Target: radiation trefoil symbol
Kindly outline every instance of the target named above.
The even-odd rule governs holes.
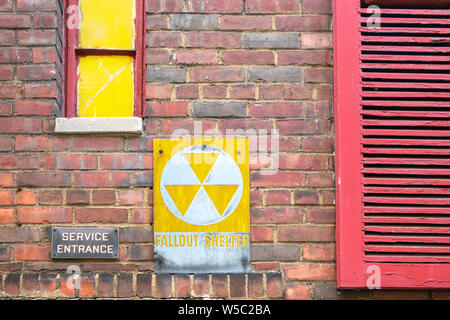
[[[174,155],[167,163],[162,172],[160,184],[161,196],[167,208],[174,216],[187,223],[194,225],[208,225],[215,224],[229,217],[236,209],[241,199],[243,191],[243,179],[239,167],[231,156],[216,147],[209,145],[196,145],[185,148]]]

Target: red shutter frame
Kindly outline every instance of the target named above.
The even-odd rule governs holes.
[[[93,49],[78,49],[78,29],[68,29],[67,18],[68,20],[67,9],[70,6],[78,6],[78,0],[67,0],[64,12],[64,34],[65,38],[64,45],[64,55],[63,59],[64,67],[64,116],[68,118],[76,117],[77,77],[78,56],[92,54],[116,54],[133,56],[135,60],[134,69],[134,117],[145,117],[144,109],[145,103],[144,91],[145,85],[145,77],[144,73],[145,69],[145,0],[136,0],[136,16],[135,23],[136,29],[135,50],[115,50]]]
[[[343,289],[349,288],[361,289],[368,288],[367,279],[372,276],[374,269],[370,266],[376,266],[380,272],[381,289],[450,289],[450,263],[446,260],[427,263],[399,262],[390,262],[383,258],[373,257],[366,259],[364,251],[363,176],[362,133],[363,127],[361,98],[362,86],[361,82],[360,47],[361,46],[359,13],[361,4],[361,0],[334,0],[334,13],[333,17],[334,29],[334,79],[335,133],[336,208],[337,212],[336,223],[337,287]]]

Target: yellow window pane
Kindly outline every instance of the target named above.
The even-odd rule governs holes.
[[[86,56],[80,58],[78,69],[78,117],[132,117],[134,106],[134,87],[133,58],[126,56]]]
[[[81,11],[81,21],[79,45],[82,48],[94,48],[134,50],[135,28],[134,22],[136,15],[135,0],[80,0],[79,3]]]

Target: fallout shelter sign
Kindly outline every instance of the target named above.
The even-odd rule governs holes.
[[[158,139],[154,141],[154,203],[155,213],[154,237],[155,273],[241,273],[250,272],[250,231],[248,138],[229,139]]]

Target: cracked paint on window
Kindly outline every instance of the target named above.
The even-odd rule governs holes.
[[[133,58],[126,56],[87,56],[80,57],[78,69],[78,117],[132,117],[134,106],[134,86],[133,63]]]
[[[80,35],[79,44],[80,48],[93,48],[110,49],[135,50],[135,26],[134,22],[136,14],[135,0],[80,0],[79,3],[81,11],[81,24],[79,34]]]

